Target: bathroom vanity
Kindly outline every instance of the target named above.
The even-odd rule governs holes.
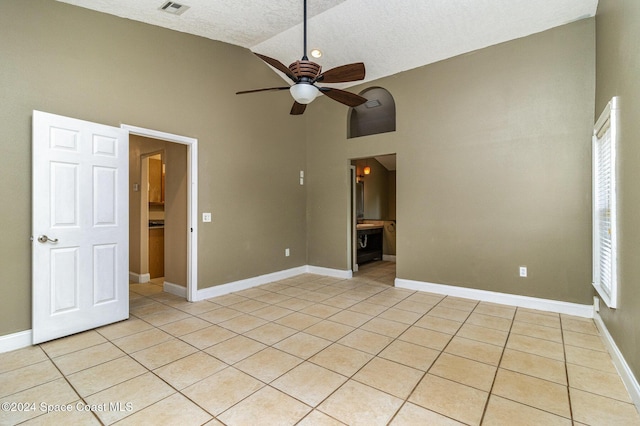
[[[357,263],[359,264],[375,260],[382,260],[383,256],[383,225],[371,224],[359,224],[356,226],[357,234]]]

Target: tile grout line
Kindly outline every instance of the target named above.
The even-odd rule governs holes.
[[[559,315],[560,329],[562,344],[563,353],[564,361],[564,367],[566,382],[567,383],[566,388],[567,395],[569,406],[570,421],[571,420],[573,424],[575,421],[573,412],[573,408],[571,400],[570,384],[569,380],[567,356],[564,335],[564,330],[562,326],[563,322],[562,321],[562,315]]]
[[[297,422],[298,423],[311,414],[315,409],[333,419],[337,420],[331,415],[320,410],[318,407],[332,396],[347,383],[351,380],[353,380],[365,386],[367,386],[384,393],[387,395],[397,398],[395,395],[392,395],[384,391],[360,382],[353,377],[381,353],[385,349],[394,342],[395,342],[397,338],[395,338],[381,349],[368,361],[359,368],[352,374],[350,376],[346,376],[341,373],[332,370],[328,370],[347,378],[344,383],[343,383],[331,392],[323,399],[317,403],[315,407],[312,406],[310,412]],[[361,329],[362,326],[374,319],[379,317],[383,313],[394,307],[399,303],[400,303],[417,292],[414,291],[402,299],[390,306],[385,306],[386,309],[376,315],[374,315],[367,321],[358,327],[354,327],[354,329],[345,335],[341,337],[336,340],[331,341],[331,344],[315,353],[315,354],[308,357],[303,362],[308,362],[321,368],[325,369],[327,368],[323,366],[311,361],[311,358],[324,350],[329,347],[335,344],[339,344],[354,350],[359,350],[340,344],[339,341],[344,338],[356,331]],[[387,290],[385,289],[370,296],[346,308],[341,308],[341,310],[330,316],[326,318],[322,318],[320,322],[324,321],[328,321],[330,317],[342,312],[349,310],[349,308],[355,305],[355,304],[362,303],[379,294]],[[280,376],[272,381],[271,383],[288,373],[290,371],[297,367],[297,366],[284,373]],[[407,400],[408,396],[404,400],[403,404],[398,408],[398,412]],[[294,396],[286,394],[303,403],[305,403]],[[373,333],[381,335],[381,336],[390,337],[390,336],[383,335],[378,333],[372,332]],[[397,414],[397,411],[395,412],[391,419]],[[313,325],[303,329],[305,330],[313,326]],[[373,354],[366,352],[369,356]],[[303,330],[298,331],[303,333]],[[268,383],[267,386],[272,386]],[[355,310],[350,312],[356,312]],[[351,325],[345,324],[343,324],[349,326]],[[338,420],[341,424],[342,422]],[[274,389],[278,390],[277,388]]]
[[[296,356],[285,351],[283,352],[302,360],[302,362],[297,364],[292,368],[285,371],[277,377],[272,380],[268,383],[266,383],[262,380],[250,374],[248,375],[264,384],[264,386],[262,386],[258,389],[250,394],[241,399],[235,403],[228,407],[223,411],[219,414],[221,415],[228,411],[256,393],[266,387],[271,388],[279,392],[283,392],[282,391],[270,385],[274,382],[300,365],[305,362],[310,362],[315,365],[318,365],[308,360],[326,348],[322,348],[317,353],[310,356],[306,359],[303,359]],[[301,419],[297,423],[301,421],[317,408],[312,406],[311,406],[302,401],[295,396],[290,395],[287,393],[283,393],[289,396],[303,404],[308,407],[310,407],[310,411]],[[278,350],[277,348],[273,348],[273,344],[271,345],[266,345],[266,347],[253,354],[246,357],[241,360],[239,360],[235,363],[228,366],[238,369],[232,366],[238,363],[253,356],[258,353],[262,352],[268,348],[272,348]],[[242,336],[253,340],[258,342],[264,344],[264,343],[250,337],[244,335],[244,333],[237,333],[238,336]],[[302,330],[295,330],[298,332],[293,335],[300,333],[314,325],[310,325]],[[300,313],[300,311],[307,308],[303,308],[293,311]],[[267,324],[274,323],[280,325],[274,321],[268,321]],[[326,318],[320,318],[320,321],[321,322],[328,319]],[[286,339],[286,338],[274,343],[275,345],[281,341]],[[333,340],[331,344],[335,344],[337,342]],[[216,417],[218,416],[214,416],[218,421],[223,422]],[[319,406],[324,400],[319,403],[315,406]],[[242,313],[246,315],[250,315],[250,313]],[[246,333],[254,329],[248,330],[244,332]],[[249,299],[254,300],[258,299],[254,299],[249,297]],[[296,296],[292,296],[291,298],[296,298]],[[345,309],[342,309],[338,312],[341,312]],[[340,388],[339,386],[334,392]],[[246,372],[239,370],[246,374]],[[319,317],[314,316],[315,318],[319,318]],[[262,326],[260,326],[254,328],[258,328]],[[275,292],[273,293],[282,294]],[[322,303],[320,302],[314,302],[317,303]],[[241,301],[237,303],[242,303]],[[349,379],[347,377],[347,382]],[[228,306],[232,306],[232,304]],[[328,347],[332,345],[326,346]],[[325,367],[319,366],[323,368]],[[235,293],[230,293],[233,294]],[[214,346],[216,345],[211,345]],[[325,414],[327,413],[322,413]]]
[[[395,419],[402,409],[407,403],[411,403],[409,400],[411,396],[417,388],[427,375],[433,364],[435,364],[453,338],[457,334],[457,330],[455,334],[451,335],[446,345],[439,352],[439,353],[428,368],[425,371],[408,394],[401,405],[398,409],[394,414],[388,423],[389,424]],[[437,304],[433,306],[423,315],[416,322],[423,318],[425,316],[443,301],[446,297],[445,295]],[[443,416],[451,419],[457,422],[457,420],[450,417],[441,413],[437,413]],[[425,407],[421,407],[426,409],[429,410]]]
[[[163,378],[156,374],[154,370],[149,368],[135,359],[130,353],[126,352],[124,353],[135,362],[142,366],[143,368],[174,390],[175,392],[161,399],[150,404],[145,407],[118,420],[118,422],[139,412],[147,408],[176,394],[176,393],[181,395],[208,414],[212,416],[212,418],[221,422],[215,414],[211,413],[195,401],[190,398],[185,394]],[[181,339],[177,336],[167,333],[172,337],[182,342],[195,348],[197,352],[175,359],[168,363],[158,367],[160,368],[173,362],[183,359],[200,352],[204,352],[204,350],[200,349]],[[171,306],[152,298],[151,295],[144,295],[140,294],[140,296],[166,305],[167,306]],[[140,320],[146,323],[151,325],[152,327],[161,331],[166,332],[155,325],[149,323],[142,318],[135,316]],[[160,343],[144,348],[134,352],[135,353],[157,346],[166,342],[160,342]],[[126,337],[141,333],[148,330],[145,330],[129,335],[122,337]],[[219,371],[221,371],[231,366],[220,359],[220,361],[228,366]],[[109,387],[102,390],[100,392],[118,385],[124,382],[122,382]],[[104,336],[111,343],[117,346],[112,340]],[[196,316],[187,312],[192,318]],[[147,373],[141,373],[143,374],[134,377],[139,377]],[[204,378],[197,382],[207,379]],[[181,320],[177,320],[176,322]]]
[[[513,335],[529,337],[538,340],[563,344],[563,354],[564,360],[562,361],[556,359],[545,355],[537,354],[523,350],[510,348],[510,350],[531,355],[542,357],[550,360],[554,360],[559,362],[563,362],[565,371],[565,375],[567,366],[564,344],[556,341],[534,336],[526,335],[513,332]],[[569,404],[571,419],[551,411],[509,398],[501,395],[500,397],[525,406],[562,418],[573,421],[572,414],[572,408]],[[569,390],[568,381],[566,385],[563,385],[554,381],[524,372],[506,369],[503,370],[511,371],[516,373],[522,375],[554,384],[564,386]],[[515,315],[512,323],[516,322]],[[521,309],[517,308],[516,314]],[[512,332],[509,332],[509,337],[511,336]],[[545,326],[548,328],[555,328],[553,327]],[[506,352],[506,342],[504,350]],[[527,312],[526,310],[522,312]]]
[[[143,410],[178,393],[186,398],[203,410],[205,412],[209,414],[215,419],[216,417],[198,404],[174,386],[156,374],[154,370],[149,368],[137,360],[129,353],[123,351],[129,358],[138,364],[147,371],[176,391],[175,392],[150,404],[145,407],[130,414],[117,421],[118,422]],[[167,365],[171,363],[185,358],[194,354],[203,351],[195,347],[194,348],[199,351],[174,360],[162,366]],[[143,350],[157,346],[166,342],[162,342],[137,351],[132,353],[139,352]],[[101,390],[97,393],[110,389],[124,382],[121,382]],[[127,381],[141,376],[147,373],[144,373],[126,380]],[[111,343],[117,346],[112,340],[103,336]],[[160,329],[156,325],[150,324],[153,328]],[[135,317],[145,322],[143,318]],[[178,339],[177,337],[172,335],[172,337]],[[133,333],[132,335],[139,334],[137,333]],[[142,297],[148,297],[147,295]],[[187,342],[183,342],[188,344]],[[161,366],[157,368],[163,367]]]
[[[255,391],[228,407],[223,411],[220,414],[220,415],[231,409],[245,400],[259,391],[265,387],[269,387],[279,392],[283,392],[274,387],[270,384],[279,378],[286,374],[301,364],[306,361],[308,362],[312,362],[304,359],[303,359],[301,363],[299,363],[295,366],[288,370],[284,372],[279,376],[274,379],[270,382],[266,383],[259,378],[255,377],[250,374],[249,375],[255,379],[263,383],[264,385]],[[264,344],[264,343],[245,335],[245,333],[249,332],[262,326],[268,324],[273,324],[271,323],[278,324],[271,320],[266,322],[267,323],[257,327],[251,329],[246,331],[243,333],[238,333],[232,330],[228,329],[226,330],[229,330],[233,332],[238,336],[243,336],[243,337],[251,339],[260,343]],[[213,416],[218,421],[222,422],[215,414],[211,413],[202,407],[190,398],[185,395],[180,391],[176,389],[176,391],[184,396],[195,404],[206,412]],[[273,348],[273,345],[278,343],[281,341],[287,339],[285,338],[284,338],[273,344],[269,345],[262,349],[257,352],[256,353],[260,353],[268,348],[272,348],[277,350],[280,350],[276,348]],[[287,395],[299,401],[305,405],[310,407],[311,409],[309,413],[302,418],[304,418],[305,417],[314,410],[317,408],[313,407],[312,407],[295,397],[285,393]],[[233,364],[229,364],[222,360],[219,360],[228,366],[223,369],[223,370],[230,367],[235,368],[237,368],[232,366],[236,364],[242,361],[242,360],[240,360]],[[255,311],[252,311],[248,312],[242,312],[242,315],[247,315],[254,316],[250,314]],[[222,341],[210,346],[215,346],[215,345],[223,342],[230,339],[226,339]],[[165,381],[160,376],[159,378],[162,380],[173,388],[175,389],[175,388]],[[336,314],[343,311],[347,309],[348,308],[342,308],[340,311],[336,312]],[[204,349],[195,348],[200,352],[204,352]],[[246,298],[248,299],[253,300],[258,300],[251,297]],[[251,356],[255,355],[255,353],[248,357],[243,358],[243,360],[249,358]],[[328,318],[321,318],[321,321],[326,320],[328,320]],[[296,334],[301,332],[304,330],[297,330],[297,333],[293,333]],[[228,305],[232,310],[233,302],[232,304]],[[299,312],[303,309],[307,309],[306,308],[302,308],[302,309],[293,312]],[[187,313],[192,316],[198,316],[193,314]],[[337,342],[337,341],[333,341],[332,344],[338,343]],[[214,325],[220,326],[219,322],[218,324],[211,324]],[[199,382],[206,379],[207,378],[202,378],[204,379],[199,380]],[[325,349],[320,349],[318,353],[322,351]],[[375,293],[377,294],[385,290],[380,290],[382,291]],[[156,326],[152,324],[153,327],[160,328]],[[171,336],[179,339],[179,337],[175,336]],[[152,370],[148,370],[150,371],[154,374],[155,374]],[[315,355],[311,355],[311,356],[307,358],[310,358]],[[219,359],[214,356],[212,356],[216,359]],[[358,328],[354,328],[354,330],[352,331],[354,331]],[[320,402],[320,403],[316,405],[319,405],[323,402]],[[305,329],[312,327],[310,326],[306,328]],[[347,381],[350,379],[348,376]],[[243,303],[241,302],[243,301],[235,303]],[[314,302],[317,303],[322,303],[320,302]],[[288,354],[294,356],[296,355]],[[302,358],[300,358],[296,356],[296,357],[300,359]],[[325,367],[319,366],[323,368]],[[224,328],[224,326],[221,326],[222,327]],[[270,305],[273,306],[273,304]],[[261,308],[256,309],[257,310]],[[241,296],[244,297],[246,296]],[[189,342],[184,342],[187,343]],[[176,361],[175,359],[174,362]],[[318,364],[313,364],[316,365]],[[238,370],[241,371],[243,370]]]
[[[51,363],[58,371],[64,379],[65,381],[71,388],[85,405],[89,405],[85,399],[76,388],[69,380],[66,374],[63,373],[53,359],[44,349],[42,349],[41,345],[37,345],[45,354]],[[93,416],[100,424],[104,426],[105,424],[97,415],[93,410],[90,410]],[[46,413],[41,415],[43,416],[47,414]],[[97,345],[93,345],[89,347],[96,346]],[[40,417],[39,415],[35,418]]]
[[[480,421],[480,426],[484,421],[490,400],[492,395],[494,395],[493,390],[496,380],[497,376],[499,372],[502,361],[513,326],[518,309],[517,307],[513,313],[510,324],[509,329],[506,336],[500,357],[496,366],[496,370],[489,391],[483,410]]]
[[[359,368],[352,374],[349,376],[345,376],[342,374],[332,370],[328,370],[347,378],[347,380],[331,392],[314,407],[312,407],[312,411],[317,409],[323,414],[333,418],[330,414],[326,413],[323,411],[319,410],[319,406],[326,401],[345,385],[347,383],[351,380],[353,380],[365,386],[367,386],[384,393],[387,395],[397,398],[395,395],[392,395],[384,391],[368,385],[361,382],[355,379],[354,376],[373,360],[378,356],[376,355],[380,353],[395,341],[395,339],[390,342],[382,349],[368,361]],[[309,359],[305,361],[322,368],[327,368],[323,366],[315,363]],[[360,328],[355,328],[354,330],[343,337],[345,337]],[[339,344],[338,341],[333,341],[332,344]],[[404,403],[397,409],[399,410],[404,404]],[[317,352],[320,353],[325,349],[323,349]],[[395,417],[396,412],[392,418]],[[344,423],[341,420],[340,423]],[[327,348],[331,346],[330,344]],[[346,345],[341,345],[344,346]],[[353,349],[355,348],[350,348]]]
[[[388,307],[384,310],[379,314],[374,316],[369,320],[358,327],[354,327],[354,329],[345,335],[341,337],[336,340],[332,340],[330,345],[320,350],[314,354],[306,358],[308,359],[303,359],[301,363],[290,369],[286,371],[276,378],[269,383],[265,384],[265,385],[270,387],[280,392],[283,392],[278,389],[271,386],[271,382],[272,383],[289,372],[294,369],[301,364],[305,362],[308,362],[321,368],[327,368],[314,362],[310,360],[311,358],[324,350],[329,347],[335,344],[339,344],[339,340],[358,330],[365,324],[397,305],[399,303],[405,300],[412,295],[416,293],[415,291],[409,294],[405,297]],[[362,383],[352,378],[363,368],[372,360],[369,360],[355,372],[349,376],[344,376],[343,374],[333,371],[333,372],[347,378],[346,381],[335,389],[325,397],[322,401],[318,402],[315,407],[310,405],[311,409],[310,412],[297,422],[298,423],[306,417],[315,410],[317,410],[325,415],[329,416],[329,417],[333,418],[332,416],[322,411],[318,410],[319,406],[333,395],[340,389],[344,386],[344,384],[349,382],[349,380],[354,380],[359,383]],[[375,293],[375,294],[371,295],[364,299],[360,300],[356,303],[346,308],[337,308],[341,310],[326,318],[319,317],[315,318],[320,318],[320,322],[325,321],[330,321],[329,318],[341,312],[343,312],[349,309],[349,307],[353,306],[356,304],[361,303],[387,290],[386,289]],[[375,353],[372,358],[373,359],[387,347],[393,343],[397,338],[390,342],[383,348],[378,351],[376,355]],[[287,395],[295,399],[308,406],[310,406],[299,399],[295,396],[284,393]],[[396,397],[388,393],[379,389],[371,387],[373,388],[371,389],[375,389],[393,397]],[[239,402],[224,410],[226,411],[233,407],[242,401],[237,401]],[[299,330],[298,333],[302,332],[307,329],[314,325],[312,325],[302,330]],[[337,296],[340,294],[351,290],[347,290],[337,295],[331,297]],[[364,384],[362,384],[366,386],[371,386]],[[322,303],[321,301],[316,303]],[[343,324],[349,326],[351,325],[345,324]],[[256,379],[261,381],[260,379],[256,378]],[[243,400],[249,397],[249,396],[243,399]],[[318,336],[313,335],[317,338]],[[272,347],[273,345],[267,346]],[[306,309],[305,307],[301,309]],[[354,310],[350,312],[355,312]],[[385,337],[390,337],[389,335]],[[358,349],[350,348],[356,350]],[[399,409],[403,406],[401,405]],[[364,352],[368,354],[368,352]],[[301,312],[300,311],[295,312]],[[320,289],[315,289],[318,290]],[[338,323],[341,324],[343,323]],[[284,340],[286,339],[281,339]],[[394,415],[395,417],[395,412]]]
[[[174,386],[163,378],[158,375],[152,370],[141,364],[143,368],[147,369],[147,371],[151,373],[156,377],[176,391],[178,393],[198,407],[206,413],[210,415],[214,419],[218,421],[223,424],[225,424],[213,413],[212,413],[188,396]],[[161,366],[157,368],[159,368],[177,361],[183,359],[200,352],[205,353],[204,349],[200,349],[179,338],[178,336],[170,335],[173,337],[195,348],[198,351],[193,353],[177,359],[170,362]],[[215,374],[233,366],[221,360],[218,360],[223,363],[227,366],[222,369],[211,375],[201,379],[190,385],[191,386],[202,381]],[[175,393],[167,396],[158,401],[157,401],[150,405],[144,408],[145,409],[152,405],[153,405],[161,401],[170,397],[171,396],[175,395]],[[264,386],[247,396],[248,397],[259,390],[263,388]],[[158,330],[160,328],[154,325],[150,324]],[[195,315],[188,313],[188,314],[195,318]],[[153,345],[149,347],[157,346],[158,345]],[[148,296],[142,296],[145,297],[152,298]],[[207,354],[208,355],[214,357],[211,354]],[[144,321],[144,319],[140,318],[139,319]],[[135,358],[131,357],[136,362]],[[235,405],[235,404],[230,407],[228,409]],[[129,417],[128,415],[124,418]],[[215,323],[211,325],[216,325]],[[241,399],[238,403],[242,401]],[[224,411],[220,413],[221,415]],[[227,339],[222,341],[229,340]],[[123,419],[117,420],[119,421]],[[218,358],[213,357],[216,359]],[[130,414],[133,415],[134,413]]]

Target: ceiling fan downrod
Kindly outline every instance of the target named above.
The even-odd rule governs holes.
[[[303,39],[303,55],[302,60],[308,60],[308,58],[306,54],[307,50],[307,2],[308,1],[304,0],[303,11],[303,34],[304,32]]]

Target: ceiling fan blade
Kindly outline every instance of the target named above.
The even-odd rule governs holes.
[[[360,62],[345,65],[330,69],[319,76],[316,81],[326,83],[334,83],[347,82],[361,80],[365,78],[365,68],[364,63]]]
[[[269,91],[289,90],[291,86],[285,86],[287,87],[276,87],[259,89],[249,90],[236,92],[236,94],[243,94],[259,92],[268,91]]]
[[[295,101],[290,112],[291,115],[301,115],[303,114],[305,110],[307,105],[305,104],[301,104]]]
[[[348,106],[352,107],[356,107],[368,101],[363,97],[353,93],[338,89],[331,88],[325,87],[320,87],[320,91],[332,99]]]
[[[295,83],[299,80],[296,77],[289,68],[276,59],[272,58],[257,53],[253,53],[265,62],[275,68],[282,72],[286,75]]]

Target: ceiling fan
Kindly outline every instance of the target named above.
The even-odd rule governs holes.
[[[307,104],[311,103],[317,96],[321,92],[330,98],[336,101],[351,107],[355,107],[367,102],[366,98],[350,92],[333,88],[316,86],[316,83],[338,83],[362,80],[365,76],[365,65],[361,62],[344,65],[323,72],[320,65],[309,60],[306,54],[307,48],[307,1],[304,0],[304,28],[303,51],[302,59],[295,62],[287,67],[276,59],[255,53],[260,59],[285,74],[294,84],[290,86],[274,87],[236,92],[236,94],[243,94],[267,91],[289,90],[295,101],[290,112],[291,115],[300,115],[304,113]]]

